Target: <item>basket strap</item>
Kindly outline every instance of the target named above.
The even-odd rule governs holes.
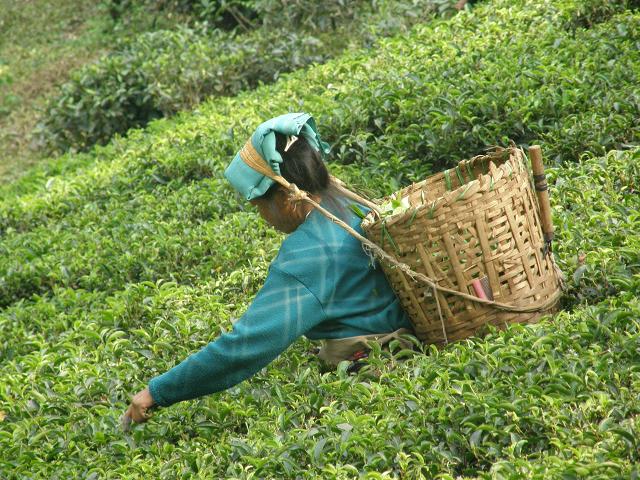
[[[380,218],[381,212],[379,205],[353,192],[346,187],[345,183],[336,177],[330,176],[331,181],[335,187],[344,197],[349,198],[369,208],[375,212]]]
[[[474,302],[497,308],[501,310],[519,313],[531,313],[545,310],[556,302],[561,292],[557,292],[540,305],[517,306],[480,298],[467,293],[441,286],[433,279],[428,277],[421,273],[413,271],[410,266],[401,262],[386,252],[379,246],[357,232],[353,228],[324,208],[310,197],[307,192],[301,190],[294,184],[289,182],[283,177],[275,174],[255,149],[249,140],[242,149],[239,155],[248,166],[270,178],[288,190],[292,201],[304,201],[311,205],[332,222],[337,224],[362,243],[365,248],[379,259],[388,262],[414,280],[422,282],[432,288],[436,302],[438,302],[438,309],[444,329],[444,323],[436,291],[452,294]],[[348,191],[345,187],[341,186],[341,191]],[[359,197],[355,193],[349,198]]]

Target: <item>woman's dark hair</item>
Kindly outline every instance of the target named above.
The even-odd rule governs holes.
[[[321,194],[325,192],[330,185],[330,178],[329,173],[321,157],[320,152],[316,151],[303,136],[300,136],[290,147],[285,153],[287,140],[287,136],[276,132],[276,149],[282,157],[283,161],[280,165],[280,173],[286,180],[297,185],[300,189],[313,194]],[[272,193],[273,187],[266,193]]]
[[[305,137],[299,136],[286,152],[287,136],[276,132],[276,149],[284,159],[280,166],[280,174],[288,181],[294,184],[300,189],[312,194],[318,194],[330,205],[330,209],[340,216],[344,215],[345,211],[341,196],[331,181],[331,177],[319,151],[309,144]],[[280,186],[276,183],[262,196],[266,199],[270,199]]]

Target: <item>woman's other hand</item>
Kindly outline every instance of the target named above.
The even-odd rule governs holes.
[[[148,388],[145,388],[132,397],[131,403],[124,415],[122,422],[122,427],[126,432],[129,428],[132,421],[138,423],[146,422],[151,417],[150,410],[155,404]]]

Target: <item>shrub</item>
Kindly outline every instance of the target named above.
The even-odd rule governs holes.
[[[638,476],[640,365],[639,177],[640,148],[622,145],[636,140],[633,76],[622,67],[637,67],[638,14],[616,14],[589,30],[566,30],[580,3],[504,0],[376,45],[375,51],[355,53],[233,98],[213,100],[193,114],[156,122],[90,154],[65,157],[73,166],[52,165],[53,176],[36,175],[1,191],[0,262],[0,477],[5,478],[484,478],[634,478]],[[568,275],[569,293],[582,303],[534,326],[516,326],[452,345],[415,354],[374,351],[366,368],[349,377],[344,368],[324,373],[302,340],[255,377],[221,394],[161,410],[150,424],[124,435],[118,426],[130,394],[232,325],[260,286],[280,239],[234,196],[220,173],[258,121],[292,107],[311,109],[343,164],[332,165],[339,175],[383,195],[403,181],[516,132],[529,141],[544,140],[544,151],[564,161],[549,168],[558,262]],[[447,107],[467,79],[481,100],[468,96]],[[597,153],[617,143],[626,150]]]
[[[306,354],[309,343],[301,342],[251,380],[224,393],[159,411],[151,422],[127,435],[119,432],[119,420],[129,396],[151,376],[162,372],[218,334],[246,303],[242,280],[254,278],[251,268],[191,287],[168,282],[134,284],[111,296],[72,289],[58,289],[53,298],[39,298],[0,312],[0,351],[5,359],[0,376],[0,405],[3,421],[1,471],[5,478],[97,476],[111,477],[304,478],[351,478],[371,472],[387,472],[382,478],[456,477],[479,478],[555,478],[573,471],[590,478],[634,477],[638,460],[638,351],[640,305],[635,295],[624,295],[527,327],[519,326],[437,350],[393,360],[382,352],[374,352],[367,367],[353,377],[340,370],[321,374],[317,361]]]
[[[156,122],[145,132],[134,132],[128,141],[121,140],[92,154],[98,164],[72,156],[64,163],[86,165],[75,174],[67,169],[64,178],[44,178],[21,190],[26,193],[20,199],[0,203],[0,232],[12,228],[20,232],[76,212],[106,191],[132,196],[138,188],[151,190],[162,185],[156,178],[178,185],[217,175],[256,125],[273,114],[294,109],[305,109],[315,114],[325,137],[334,145],[333,160],[384,175],[387,190],[407,181],[421,178],[432,170],[478,153],[489,145],[513,139],[520,143],[541,142],[548,159],[566,162],[576,160],[585,150],[600,154],[611,148],[621,148],[639,139],[636,119],[640,113],[637,67],[640,55],[633,46],[637,42],[638,16],[630,13],[617,16],[591,29],[567,32],[564,25],[578,7],[559,7],[555,4],[527,5],[527,9],[516,10],[482,7],[446,22],[439,21],[398,38],[377,43],[373,51],[360,51],[333,62],[291,75],[274,86],[266,86],[233,99],[220,99],[201,106],[195,115],[170,122]],[[382,194],[380,186],[374,194]]]
[[[126,22],[133,12],[142,10],[151,15],[185,15],[187,20],[205,19],[222,28],[232,29],[243,23],[242,18],[246,15],[254,17],[256,12],[251,9],[252,1],[250,0],[168,0],[104,0],[104,5],[115,23]]]
[[[261,26],[243,34],[224,33],[219,30],[208,30],[206,24],[166,31],[148,32],[119,46],[113,53],[73,74],[58,96],[50,100],[36,131],[39,143],[54,153],[70,149],[85,150],[96,143],[104,144],[115,134],[124,134],[131,128],[143,126],[153,119],[174,114],[180,110],[192,108],[205,98],[212,95],[231,95],[277,79],[279,75],[315,63],[322,63],[347,47],[366,44],[374,37],[395,33],[431,16],[435,0],[415,0],[410,8],[396,0],[381,2],[362,1],[345,3],[341,0],[322,4],[306,1],[294,2],[284,10],[279,1],[258,1],[256,7],[262,14]],[[375,28],[378,23],[385,23],[382,29]],[[383,20],[389,17],[394,18],[393,23]]]
[[[560,268],[567,273],[567,297],[572,303],[588,301],[596,302],[619,291],[633,292],[637,287],[637,282],[640,271],[640,237],[636,234],[640,229],[640,218],[637,214],[640,209],[639,195],[640,191],[640,148],[625,152],[615,151],[597,159],[586,154],[579,164],[548,170],[551,186],[551,194],[554,198],[553,213],[557,230],[556,252],[560,260]]]

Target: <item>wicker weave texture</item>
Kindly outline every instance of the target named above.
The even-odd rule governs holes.
[[[475,295],[471,282],[485,277],[495,301],[517,306],[542,305],[560,296],[561,282],[551,254],[544,255],[544,244],[538,207],[524,153],[515,147],[460,162],[456,168],[432,176],[399,192],[402,197],[408,197],[411,208],[396,215],[379,219],[371,212],[361,224],[367,236],[399,261],[432,279],[440,286]],[[437,292],[437,302],[432,288],[408,277],[398,269],[383,263],[383,268],[393,288],[411,319],[417,336],[426,343],[441,344],[470,337],[485,325],[491,324],[499,327],[511,322],[533,322],[553,308],[547,305],[545,310],[532,313],[516,313],[481,304],[450,293]]]

